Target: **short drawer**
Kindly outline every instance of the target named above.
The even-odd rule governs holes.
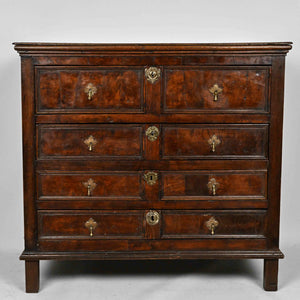
[[[188,171],[178,172],[161,172],[162,188],[162,196],[161,200],[170,201],[170,200],[177,201],[194,200],[198,201],[211,200],[209,201],[218,200],[222,201],[235,200],[267,200],[267,171],[201,171]]]
[[[165,125],[162,129],[162,138],[161,151],[163,159],[203,159],[214,158],[212,159],[233,158],[266,159],[268,156],[268,125],[200,125]]]
[[[78,239],[82,238],[89,239],[94,238],[111,239],[109,238],[118,239],[140,238],[144,237],[144,211],[125,211],[44,211],[46,212],[41,211],[38,213],[39,239],[56,238],[67,238]]]
[[[37,172],[38,199],[41,201],[59,200],[66,201],[82,200],[111,201],[138,201],[145,200],[144,192],[145,182],[142,177],[144,173],[138,172],[95,172],[91,173],[85,172],[71,173]]]
[[[40,125],[38,128],[38,137],[37,141],[38,153],[38,158],[46,159],[51,157],[60,158],[87,158],[98,157],[110,159],[141,159],[143,155],[143,126],[135,125],[49,125]]]
[[[195,210],[187,211],[164,211],[162,223],[162,238],[197,238],[210,237],[214,238],[223,237],[238,237],[247,236],[255,238],[263,238],[264,234],[264,222],[266,215],[264,211],[199,211]]]
[[[250,68],[241,67],[229,68],[185,68],[180,68],[167,68],[164,70],[165,86],[165,90],[163,103],[164,111],[182,112],[189,113],[196,113],[200,111],[235,112],[255,112],[257,113],[269,111],[268,88],[269,69],[265,67],[263,68],[258,67]]]
[[[74,112],[92,112],[103,113],[108,112],[112,113],[116,112],[120,113],[137,112],[143,112],[144,108],[144,72],[143,68],[132,68],[128,69],[124,68],[81,68],[70,67],[62,69],[56,68],[38,68],[36,74],[37,82],[36,86],[37,102],[37,112]]]

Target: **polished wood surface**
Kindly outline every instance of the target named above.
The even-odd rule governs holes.
[[[278,259],[284,257],[279,249],[280,187],[284,73],[285,55],[291,48],[291,42],[275,43],[175,44],[93,44],[15,43],[15,48],[21,56],[22,85],[25,247],[22,257],[26,262],[26,292],[37,292],[39,288],[39,259],[227,259],[258,258],[265,259],[264,272],[264,290],[277,290]],[[157,67],[161,74],[154,83],[146,77],[145,68]],[[147,130],[154,125],[159,132],[156,139],[147,136]],[[153,225],[147,217],[155,211],[159,221]],[[152,182],[147,181],[146,174],[153,171],[157,178]],[[217,96],[210,91],[215,84],[220,89]],[[90,219],[97,225],[91,230],[86,224]],[[207,225],[212,219],[218,224],[213,229]]]

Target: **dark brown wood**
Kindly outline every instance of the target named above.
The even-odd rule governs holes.
[[[39,260],[44,259],[117,259],[234,259],[257,258],[265,259],[264,272],[264,289],[277,290],[278,259],[284,257],[279,248],[280,191],[284,74],[285,55],[291,48],[291,42],[274,43],[176,44],[79,44],[15,43],[15,49],[21,54],[22,84],[25,250],[20,259],[26,260],[26,292],[38,292]],[[145,70],[153,66],[160,70],[160,76],[154,83],[147,78]],[[146,216],[151,210],[159,213],[159,222],[154,225],[147,223]],[[145,135],[149,126],[156,126],[159,131],[158,139],[152,140]],[[222,89],[216,102],[209,90],[215,83]],[[143,176],[149,172],[156,172],[157,182],[147,183]],[[97,90],[89,99],[86,88],[91,83]],[[218,223],[213,231],[206,224],[212,218]],[[91,218],[97,223],[93,231],[85,223]],[[91,150],[85,140],[92,136],[96,141]],[[214,134],[219,141],[213,149],[209,141]],[[210,183],[214,178],[216,184],[214,192]]]
[[[265,125],[228,125],[224,126],[216,125],[185,125],[164,125],[162,131],[162,137],[161,150],[163,159],[187,159],[234,158],[263,159],[268,157],[268,127]],[[215,135],[220,142],[215,148],[213,153],[209,140]]]
[[[26,260],[30,261],[38,259],[43,260],[53,259],[58,260],[111,260],[115,259],[120,260],[162,260],[185,259],[216,259],[220,260],[225,259],[276,259],[281,259],[285,257],[279,249],[275,250],[228,250],[224,251],[220,250],[185,251],[138,251],[134,252],[116,251],[108,253],[108,252],[58,252],[30,252],[24,251],[20,257],[21,260]]]
[[[264,259],[264,289],[267,291],[277,291],[278,287],[278,259]]]
[[[27,260],[25,261],[25,265],[26,285],[26,292],[29,293],[37,293],[39,290],[39,260]]]
[[[169,68],[165,69],[165,80],[164,111],[177,113],[182,112],[196,113],[203,110],[210,111],[221,111],[228,112],[237,110],[246,112],[253,111],[268,111],[268,68],[236,68],[225,68],[223,65],[220,69],[216,68],[183,68]],[[216,84],[223,90],[218,96],[217,101],[214,101],[214,97],[210,90]]]
[[[143,86],[144,78],[143,69],[122,69],[118,68],[102,69],[77,69],[64,67],[64,69],[54,68],[56,69],[38,69],[36,76],[37,78],[37,111],[46,111],[53,112],[62,110],[82,113],[90,110],[100,112],[122,112],[143,111],[144,104],[143,95]],[[85,88],[91,83],[96,89],[95,94],[89,100]]]

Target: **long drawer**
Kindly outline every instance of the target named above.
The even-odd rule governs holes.
[[[268,125],[263,124],[259,125],[232,124],[204,125],[195,124],[193,125],[170,125],[152,126],[152,124],[142,125],[129,125],[125,124],[119,125],[116,124],[112,125],[85,125],[38,125],[37,134],[38,159],[56,158],[73,159],[71,158],[89,159],[93,158],[102,159],[134,159],[139,160],[147,158],[151,160],[170,159],[268,159]]]
[[[49,251],[56,246],[58,251],[71,250],[117,251],[140,250],[186,250],[215,249],[219,247],[226,249],[232,249],[255,248],[260,249],[265,247],[264,225],[265,219],[265,211],[231,211],[167,210],[133,210],[77,211],[59,211],[38,211],[39,242],[41,250]]]

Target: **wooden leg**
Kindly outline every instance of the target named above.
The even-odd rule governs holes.
[[[29,293],[37,293],[39,290],[39,260],[37,261],[25,261],[25,265],[26,285],[26,292]]]
[[[278,259],[265,259],[264,262],[264,289],[267,291],[277,291],[278,283]]]

